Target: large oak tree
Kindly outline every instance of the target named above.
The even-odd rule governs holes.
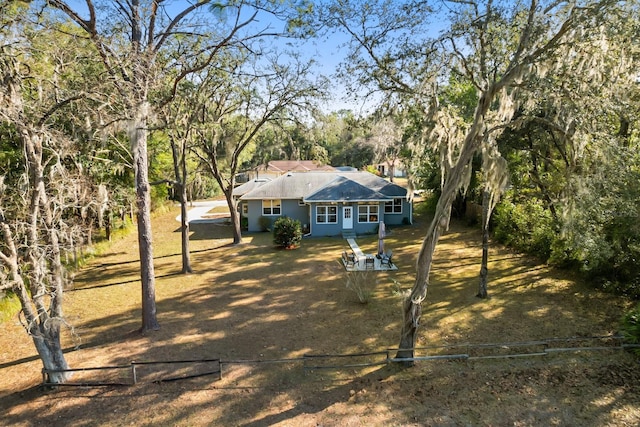
[[[286,22],[296,11],[288,2],[264,0],[215,2],[204,0],[182,5],[160,0],[103,1],[85,0],[83,4],[62,0],[46,0],[46,3],[80,28],[95,46],[103,61],[108,73],[105,78],[113,87],[113,97],[105,102],[117,102],[122,110],[122,120],[126,121],[133,158],[137,199],[137,219],[142,289],[142,332],[159,329],[155,300],[155,281],[150,213],[151,208],[147,140],[150,128],[161,105],[173,99],[177,85],[196,71],[217,66],[220,52],[233,47],[244,48],[255,41],[281,34],[282,30],[274,30],[269,23],[259,24],[258,16],[274,16]]]
[[[68,378],[67,365],[61,346],[62,327],[66,322],[62,310],[63,291],[67,281],[62,253],[72,250],[75,241],[88,237],[85,228],[81,226],[81,212],[93,202],[91,184],[76,156],[78,148],[67,130],[75,125],[70,118],[73,104],[90,102],[91,80],[94,76],[87,65],[95,52],[75,42],[72,31],[58,38],[56,47],[43,41],[60,35],[64,27],[48,27],[42,20],[37,27],[27,19],[27,10],[22,4],[0,10],[3,19],[0,23],[0,131],[2,138],[2,150],[9,156],[2,156],[0,182],[0,289],[11,289],[20,302],[20,321],[33,341],[51,383],[62,383]]]
[[[337,1],[323,11],[324,22],[345,30],[352,38],[352,53],[347,69],[351,75],[359,76],[361,82],[372,84],[380,90],[405,102],[421,104],[432,131],[427,139],[437,143],[440,150],[443,182],[435,213],[418,255],[414,285],[404,301],[403,312],[404,319],[397,357],[410,363],[414,353],[423,303],[427,295],[431,267],[437,242],[448,226],[453,202],[459,192],[465,190],[469,184],[472,158],[483,149],[491,150],[496,138],[513,116],[515,109],[514,94],[519,86],[535,78],[537,67],[564,45],[579,37],[597,24],[616,3],[609,1],[567,2],[543,1],[510,2],[465,0],[444,2],[445,8],[438,16],[426,1],[397,2],[382,0],[362,2]],[[451,110],[439,105],[439,84],[453,74],[461,75],[475,86],[477,98],[472,120],[461,128]],[[448,12],[449,25],[438,35],[430,34],[429,19],[440,19]]]

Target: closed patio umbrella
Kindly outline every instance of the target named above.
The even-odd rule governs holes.
[[[378,255],[381,256],[384,252],[384,239],[386,235],[385,226],[384,222],[380,220],[379,224],[379,228],[378,235],[379,239],[378,244]]]

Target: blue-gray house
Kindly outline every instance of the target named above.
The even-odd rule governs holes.
[[[315,236],[333,236],[347,233],[362,234],[375,233],[380,221],[384,221],[386,225],[412,224],[412,204],[407,198],[406,189],[370,173],[357,171],[333,171],[331,172],[290,172],[271,180],[252,180],[234,189],[234,196],[238,201],[242,217],[247,219],[249,231],[262,231],[264,220],[260,217],[267,217],[273,222],[278,216],[286,216],[299,220],[308,234]]]

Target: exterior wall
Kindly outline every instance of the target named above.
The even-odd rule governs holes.
[[[313,204],[311,208],[312,216],[312,221],[311,234],[314,236],[337,236],[342,235],[342,232],[345,231],[343,221],[343,209],[344,205],[353,207],[353,227],[347,230],[357,234],[373,234],[377,232],[379,222],[372,222],[362,223],[358,221],[358,204],[354,203],[339,203],[335,204],[321,203]],[[317,206],[337,206],[337,223],[317,223]],[[379,209],[382,208],[382,204],[376,203],[379,207]]]
[[[406,171],[404,167],[400,162],[396,162],[393,172],[394,177],[406,177]],[[380,163],[375,166],[376,170],[383,176],[388,176],[390,171],[389,165],[386,163]]]
[[[385,224],[392,225],[403,225],[407,223],[412,223],[412,203],[403,198],[402,203],[402,212],[384,213],[384,219]],[[381,208],[383,213],[384,211],[384,204],[382,204]]]
[[[259,219],[262,215],[262,202],[259,200],[249,200],[243,203],[247,203],[248,207],[248,216],[247,214],[248,222],[248,232],[256,232],[263,231],[260,226]]]
[[[384,218],[380,215],[382,215],[384,203],[372,202],[370,203],[353,203],[354,211],[354,231],[359,235],[372,234],[376,234],[379,226],[379,221]],[[374,222],[360,222],[358,206],[362,206],[363,205],[378,205],[378,220]]]
[[[324,203],[300,206],[298,200],[281,200],[281,215],[268,216],[272,223],[280,216],[287,216],[300,221],[303,227],[311,222],[311,232],[313,236],[337,236],[343,233],[343,203],[331,204]],[[412,207],[411,203],[403,199],[401,212],[391,213],[384,213],[385,206],[383,202],[377,203],[379,211],[378,218],[383,220],[388,225],[402,225],[408,221],[412,223]],[[262,200],[250,200],[242,203],[248,203],[248,232],[255,232],[263,231],[260,225],[260,217],[262,217]],[[378,222],[360,223],[358,217],[358,203],[346,204],[353,207],[353,232],[360,235],[375,234],[378,228]],[[317,205],[324,206],[337,206],[337,223],[316,223]]]
[[[282,200],[282,215],[298,220],[302,225],[304,231],[305,225],[309,226],[308,225],[310,220],[309,213],[309,205],[299,205],[299,200]]]
[[[281,216],[286,216],[300,221],[302,225],[309,224],[309,207],[305,205],[300,206],[298,200],[281,200],[281,213],[278,215],[266,215],[270,218],[272,225],[275,220]],[[262,200],[250,200],[242,202],[248,204],[248,232],[261,232],[263,230],[260,224],[260,218],[263,216],[262,211]]]
[[[321,203],[317,204],[311,204],[311,219],[312,217],[311,234],[314,236],[334,236],[342,234],[342,204],[334,204]],[[337,206],[337,223],[316,223],[317,213],[317,206]]]

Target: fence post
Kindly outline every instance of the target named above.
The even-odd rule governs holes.
[[[133,382],[134,385],[137,384],[137,380],[136,365],[135,361],[133,361],[131,362],[131,366]]]

